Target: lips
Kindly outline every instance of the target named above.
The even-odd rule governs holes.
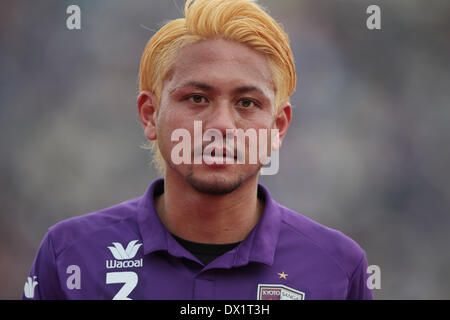
[[[201,156],[201,163],[209,166],[216,167],[226,167],[230,165],[235,164],[243,163],[241,159],[238,157],[240,153],[236,150],[237,151],[232,151],[232,149],[223,148],[223,149],[219,148],[215,148],[210,145],[203,149]]]
[[[229,158],[233,158],[235,161],[237,158],[237,152],[226,148],[223,148],[222,153],[220,156],[218,153],[217,157]],[[216,157],[216,153],[217,149],[215,148],[213,148],[210,154],[211,157]],[[209,154],[204,151],[203,154],[203,156],[209,156],[210,155]]]
[[[194,164],[199,164],[218,165],[220,166],[234,164],[243,164],[245,160],[243,158],[244,153],[240,152],[238,148],[231,148],[223,147],[223,145],[217,145],[211,144],[207,145],[205,144],[199,148],[193,150],[193,154]],[[222,150],[222,152],[219,151]]]

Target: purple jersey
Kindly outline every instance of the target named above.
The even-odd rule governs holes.
[[[258,196],[265,200],[265,207],[261,219],[245,240],[231,250],[205,265],[176,241],[161,222],[155,210],[153,199],[156,192],[163,192],[164,179],[156,179],[143,196],[96,212],[62,221],[49,229],[38,252],[24,288],[23,299],[254,299],[291,300],[314,299],[372,299],[372,292],[367,286],[367,262],[365,254],[358,244],[340,232],[326,227],[275,202],[266,188],[258,185]]]

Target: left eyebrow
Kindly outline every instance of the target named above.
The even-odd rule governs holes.
[[[233,91],[233,93],[241,93],[239,94],[255,91],[265,96],[265,93],[259,88],[255,86],[243,86],[241,87],[235,88]]]

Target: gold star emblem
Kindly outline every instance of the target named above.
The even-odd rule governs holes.
[[[280,279],[284,279],[287,280],[287,278],[285,278],[289,275],[287,274],[285,274],[283,270],[282,273],[276,273],[278,274]]]

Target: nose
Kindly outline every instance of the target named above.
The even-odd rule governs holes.
[[[216,130],[220,132],[224,138],[226,137],[227,131],[234,131],[236,128],[236,121],[233,109],[230,102],[224,100],[215,104],[210,110],[211,110],[204,122],[203,128],[205,131],[210,130]]]

